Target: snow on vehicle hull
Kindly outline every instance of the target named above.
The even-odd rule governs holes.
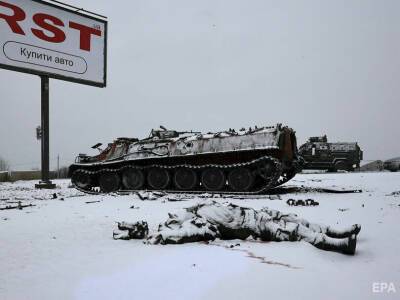
[[[70,173],[73,183],[77,188],[87,192],[101,192],[106,193],[121,190],[129,190],[196,191],[227,192],[246,192],[253,193],[267,190],[291,179],[301,168],[297,150],[295,133],[291,128],[278,126],[250,129],[237,132],[233,130],[215,133],[181,132],[165,130],[153,130],[148,138],[142,140],[122,138],[118,139],[98,155],[91,157],[84,155],[78,156],[76,163],[70,166]]]

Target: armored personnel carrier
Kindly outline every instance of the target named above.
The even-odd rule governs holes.
[[[72,182],[77,189],[90,193],[106,193],[118,191],[129,190],[186,191],[201,192],[205,191],[223,193],[258,193],[275,187],[291,179],[301,168],[300,158],[298,158],[295,131],[278,123],[278,126],[244,129],[237,132],[232,129],[216,133],[180,132],[162,127],[156,130],[152,130],[148,138],[141,139],[131,138],[119,138],[102,150],[100,148],[101,144],[96,144],[92,148],[101,150],[99,154],[95,156],[79,155],[69,169]]]
[[[299,153],[304,160],[305,160],[304,169],[315,169],[328,170],[334,172],[339,170],[354,171],[355,168],[360,168],[360,162],[363,158],[363,153],[356,142],[343,142],[329,143],[326,135],[319,137],[310,137],[308,142],[300,146]]]

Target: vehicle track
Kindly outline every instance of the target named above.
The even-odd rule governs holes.
[[[285,173],[282,173],[282,163],[277,159],[270,156],[264,156],[249,162],[226,165],[209,164],[205,165],[187,165],[187,164],[171,166],[154,164],[147,166],[141,166],[129,165],[114,169],[115,168],[109,168],[96,171],[92,171],[80,169],[76,170],[72,175],[72,182],[75,188],[85,193],[97,195],[108,194],[107,192],[103,191],[97,186],[89,186],[86,188],[79,187],[74,180],[80,174],[85,174],[90,176],[93,180],[95,182],[94,178],[106,172],[115,173],[119,175],[128,168],[138,169],[143,171],[152,168],[158,168],[170,170],[175,170],[179,168],[187,168],[195,170],[198,170],[210,168],[219,168],[225,170],[229,169],[230,170],[243,167],[252,168],[253,172],[257,172],[257,167],[259,167],[266,163],[272,163],[274,172],[266,178],[262,178],[260,174],[257,174],[260,181],[260,179],[264,182],[255,185],[253,189],[249,191],[238,191],[230,190],[228,186],[224,190],[213,191],[207,190],[199,186],[199,189],[193,190],[165,189],[162,190],[145,188],[136,190],[121,188],[113,192],[122,193],[126,193],[144,191],[159,192],[176,193],[199,194],[204,193],[221,194],[244,195],[252,195],[262,193],[286,182],[291,179],[294,175]]]

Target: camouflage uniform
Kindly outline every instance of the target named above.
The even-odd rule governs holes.
[[[226,205],[211,201],[187,208],[180,214],[170,214],[166,222],[160,224],[157,230],[148,234],[148,227],[145,221],[132,224],[124,223],[119,223],[119,229],[126,232],[119,232],[114,235],[115,239],[147,238],[147,242],[151,244],[174,244],[219,239],[246,239],[250,237],[264,241],[299,241],[304,240],[320,249],[340,252],[354,255],[356,247],[356,237],[362,227],[356,224],[344,230],[336,230],[328,226],[324,226],[312,223],[298,217],[294,214],[284,214],[276,210],[263,209],[259,210],[237,206],[232,204]]]

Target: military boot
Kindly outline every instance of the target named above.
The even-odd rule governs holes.
[[[327,236],[326,236],[321,240],[315,244],[314,245],[318,248],[323,250],[332,251],[338,252],[350,255],[354,255],[356,250],[357,236],[354,234],[347,238],[339,239],[331,238]]]
[[[357,236],[361,229],[361,225],[359,224],[355,224],[350,227],[346,229],[342,230],[337,230],[330,227],[327,227],[325,234],[330,237],[340,239],[349,237],[354,234]]]

